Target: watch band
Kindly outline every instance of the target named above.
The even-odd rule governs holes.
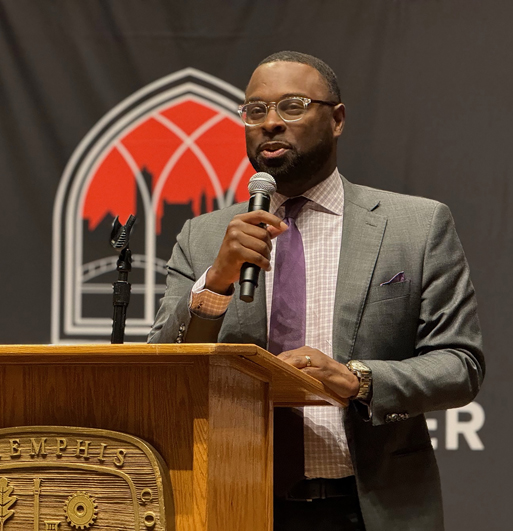
[[[366,365],[360,361],[356,360],[350,360],[346,365],[351,372],[356,375],[359,380],[360,385],[358,394],[352,399],[356,400],[361,400],[366,401],[370,396],[372,385],[372,370]]]

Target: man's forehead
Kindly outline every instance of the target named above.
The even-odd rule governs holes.
[[[308,64],[280,61],[260,65],[254,72],[248,84],[246,91],[246,99],[258,99],[269,100],[269,98],[279,98],[288,95],[296,95],[314,98],[325,98],[328,93],[328,88],[326,83],[319,72]]]

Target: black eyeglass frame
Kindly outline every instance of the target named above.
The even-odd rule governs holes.
[[[285,122],[293,122],[300,121],[306,113],[308,106],[312,103],[322,104],[334,107],[340,104],[323,100],[319,100],[300,96],[288,96],[276,102],[271,102],[257,101],[241,104],[238,109],[238,114],[245,125],[250,127],[260,125],[265,122],[271,107],[274,106],[279,117]],[[304,111],[297,119],[288,119],[283,117],[278,109],[278,105],[282,102],[289,100],[301,100],[305,106]],[[244,120],[243,115],[244,109],[253,104],[262,104],[266,110],[265,116],[264,114],[262,121],[255,123],[248,123]]]

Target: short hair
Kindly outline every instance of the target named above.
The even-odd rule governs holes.
[[[341,103],[341,94],[336,75],[332,68],[319,58],[303,53],[295,51],[280,51],[270,55],[261,61],[258,66],[273,62],[294,62],[308,65],[316,69],[321,75],[325,81],[330,94],[335,99],[337,103]]]

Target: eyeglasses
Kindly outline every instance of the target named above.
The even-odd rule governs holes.
[[[339,105],[336,103],[297,96],[295,97],[288,97],[276,102],[269,102],[269,103],[258,101],[240,105],[238,111],[241,118],[244,123],[249,126],[258,125],[264,123],[268,114],[270,108],[274,106],[279,117],[286,122],[300,121],[305,114],[309,105],[313,103],[321,104],[331,106]]]

